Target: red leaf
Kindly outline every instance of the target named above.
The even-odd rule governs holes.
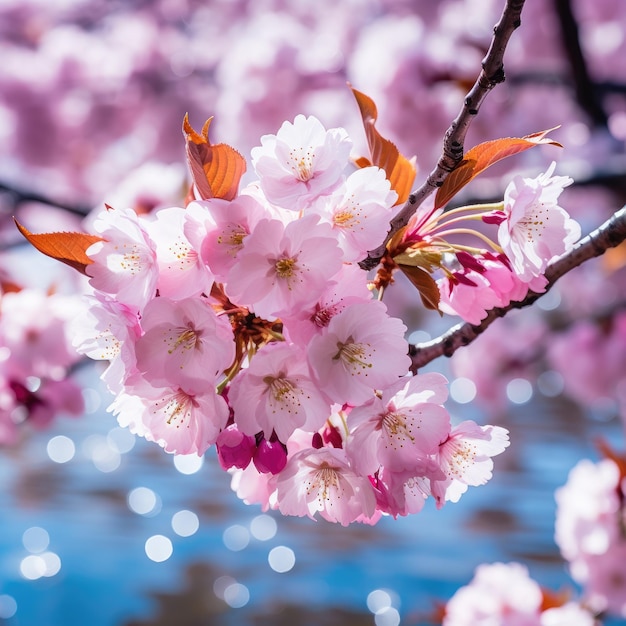
[[[384,170],[393,190],[399,195],[396,204],[404,204],[409,196],[416,174],[415,159],[409,160],[400,153],[395,145],[390,140],[383,138],[375,128],[378,114],[376,106],[372,99],[353,88],[352,90],[360,110],[371,156],[369,160],[363,157],[357,160],[357,165],[362,168],[371,165],[378,166]]]
[[[36,234],[31,233],[14,219],[17,227],[21,234],[38,250],[44,254],[69,265],[85,275],[85,267],[93,262],[86,254],[86,250],[93,244],[104,239],[97,236],[84,233],[68,232],[60,232]]]
[[[425,308],[441,312],[438,307],[440,299],[440,293],[437,284],[430,274],[418,267],[399,264],[398,266],[411,282],[418,290]]]
[[[193,181],[202,199],[217,198],[231,200],[236,197],[241,177],[246,170],[246,162],[242,155],[229,145],[225,144],[211,145],[208,136],[208,132],[212,117],[206,121],[200,135],[195,131],[189,123],[187,114],[183,122],[183,131],[186,141],[186,153]]]
[[[545,136],[557,127],[531,134],[521,138],[503,138],[481,143],[471,149],[465,154],[463,159],[447,177],[437,192],[435,200],[435,208],[439,208],[447,204],[454,195],[474,178],[493,164],[505,158],[519,153],[538,145],[553,145],[563,147],[557,142]]]

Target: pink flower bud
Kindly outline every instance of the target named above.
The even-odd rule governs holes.
[[[241,469],[245,469],[249,464],[256,450],[255,439],[239,431],[236,425],[232,424],[220,432],[217,439],[216,444],[217,451],[220,464],[224,470],[234,467]]]
[[[262,438],[253,456],[253,461],[256,468],[260,473],[268,473],[277,474],[283,470],[287,462],[287,454],[286,449],[280,441],[269,441]]]

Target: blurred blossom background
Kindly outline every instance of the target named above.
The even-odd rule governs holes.
[[[622,246],[572,272],[532,307],[498,321],[472,345],[426,367],[450,378],[452,417],[502,425],[511,431],[512,446],[496,460],[493,481],[436,512],[431,500],[420,515],[344,529],[322,521],[287,518],[239,502],[210,450],[206,458],[173,456],[120,428],[106,409],[111,399],[99,380],[100,368],[74,355],[67,323],[82,308],[83,276],[32,251],[13,226],[13,215],[31,231],[88,230],[92,214],[108,205],[140,211],[182,205],[188,186],[181,126],[185,113],[197,129],[212,115],[211,139],[233,146],[249,159],[250,149],[299,113],[317,116],[326,127],[344,126],[353,138],[356,157],[367,152],[361,119],[348,83],[373,98],[379,110],[378,130],[418,163],[418,185],[437,162],[443,135],[477,76],[504,0],[316,0],[0,0],[0,389],[0,624],[143,626],[161,624],[375,624],[379,626],[437,623],[437,611],[483,562],[522,561],[541,586],[578,591],[554,539],[555,493],[581,458],[598,459],[597,437],[623,451],[626,416],[626,253]],[[557,160],[557,174],[574,177],[561,202],[588,233],[626,203],[626,7],[623,0],[526,0],[521,28],[513,34],[505,55],[506,82],[492,91],[471,127],[466,147],[496,137],[519,136],[558,126],[550,135],[565,147],[542,146],[510,160],[472,183],[458,202],[500,200],[512,172],[536,175]],[[414,343],[434,337],[458,320],[423,311],[418,294],[401,277],[385,296],[391,314],[404,318]]]

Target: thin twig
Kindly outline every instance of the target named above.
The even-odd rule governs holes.
[[[412,361],[411,369],[414,373],[420,368],[441,356],[451,357],[457,349],[470,343],[483,332],[497,319],[506,315],[509,311],[529,306],[550,290],[559,278],[584,262],[601,255],[609,248],[615,247],[626,240],[626,208],[625,206],[594,231],[582,239],[569,251],[548,265],[545,274],[548,282],[544,293],[531,292],[521,301],[511,303],[504,307],[495,308],[489,311],[485,319],[478,325],[463,323],[458,324],[440,336],[430,341],[411,346],[410,353]]]
[[[21,204],[32,202],[43,204],[58,208],[70,213],[83,217],[91,211],[91,208],[86,206],[77,206],[62,202],[35,192],[17,188],[8,184],[0,182],[0,195],[7,195],[10,199],[12,209]]]
[[[442,184],[449,174],[463,158],[465,137],[473,119],[478,113],[481,106],[488,93],[498,84],[505,80],[503,58],[506,47],[512,34],[521,24],[521,13],[525,0],[507,0],[501,18],[494,28],[494,34],[488,51],[482,62],[482,69],[477,80],[467,95],[459,113],[445,134],[442,153],[435,168],[421,186],[411,194],[403,207],[390,223],[391,227],[384,242],[375,250],[369,252],[367,257],[359,263],[362,268],[368,270],[376,266],[384,254],[386,244],[394,233],[407,224],[410,218],[426,198]]]
[[[561,38],[565,54],[569,61],[571,73],[571,78],[573,82],[577,100],[582,109],[586,112],[594,125],[604,127],[608,125],[608,119],[588,70],[587,64],[581,47],[578,26],[572,5],[571,0],[553,0],[556,13],[560,24]]]

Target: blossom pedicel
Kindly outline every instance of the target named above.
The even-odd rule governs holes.
[[[524,296],[529,287],[540,289],[546,260],[571,245],[578,232],[555,198],[568,179],[552,176],[554,166],[536,180],[516,179],[501,206],[422,210],[388,246],[385,273],[373,279],[357,263],[380,240],[405,190],[392,189],[389,172],[362,160],[358,169],[350,159],[351,141],[343,129],[326,130],[316,118],[299,116],[252,150],[252,164],[258,178],[236,193],[245,164],[232,148],[224,152],[235,172],[221,197],[210,197],[212,180],[196,180],[187,208],[172,207],[140,217],[130,210],[106,209],[94,223],[101,240],[88,247],[86,269],[94,293],[87,314],[76,325],[76,344],[83,354],[112,361],[103,378],[116,398],[110,408],[123,426],[176,454],[203,453],[215,443],[220,464],[233,475],[233,487],[242,499],[292,515],[316,515],[346,525],[355,521],[375,523],[383,513],[395,516],[418,512],[431,495],[439,508],[447,501],[457,501],[468,486],[484,484],[491,476],[492,458],[509,446],[506,429],[467,421],[454,426],[446,409],[447,380],[437,373],[408,375],[411,364],[404,322],[391,316],[381,299],[395,269],[421,272],[434,309],[440,303],[432,273],[440,274],[441,311],[455,312],[477,322],[487,309]],[[185,122],[190,159],[198,159],[208,141],[208,124],[200,136]],[[539,206],[545,228],[533,228],[533,249],[519,247],[520,229],[534,219]],[[467,219],[499,225],[497,244],[484,234],[459,225]],[[454,242],[456,235],[475,235],[479,248]]]

